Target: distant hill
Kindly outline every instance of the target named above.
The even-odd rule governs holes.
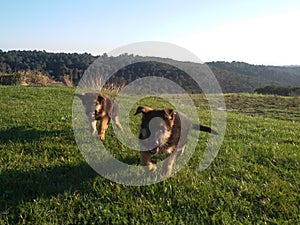
[[[155,58],[150,62],[139,62],[142,57],[125,54],[115,57],[109,57],[105,54],[97,57],[87,53],[81,54],[74,53],[70,54],[64,53],[50,53],[43,51],[11,51],[5,52],[0,50],[0,76],[5,76],[16,73],[20,71],[37,71],[47,75],[57,81],[63,81],[67,76],[76,86],[84,72],[96,59],[100,58],[100,61],[106,61],[110,60],[116,64],[121,65],[125,65],[132,64],[120,70],[111,78],[111,81],[126,84],[131,82],[135,79],[151,75],[158,75],[173,80],[191,92],[199,92],[199,88],[195,82],[182,71],[175,67],[176,65],[183,62],[169,60],[173,66],[165,64],[158,63],[159,58]],[[273,66],[253,65],[242,62],[237,62],[210,62],[206,63],[215,75],[221,87],[223,92],[248,92],[253,93],[256,89],[268,86],[295,87],[300,86],[300,66]],[[99,63],[97,71],[100,74],[106,74],[113,70],[110,66]],[[200,64],[186,62],[184,63],[194,71],[202,64]]]
[[[230,63],[228,62],[212,62],[206,63],[213,69],[215,69],[216,73],[227,74],[223,71],[226,71],[231,74],[226,76],[238,77],[237,76],[243,79],[246,79],[250,86],[259,87],[270,85],[275,86],[300,86],[300,66],[275,66],[253,65],[242,62],[236,62],[234,61]]]

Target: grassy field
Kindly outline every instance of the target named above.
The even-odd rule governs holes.
[[[225,95],[228,110],[227,117],[227,128],[224,141],[218,155],[209,168],[200,173],[198,169],[200,159],[206,144],[204,140],[199,143],[194,154],[185,167],[172,178],[154,185],[135,187],[118,184],[104,178],[93,171],[83,158],[75,142],[72,129],[72,105],[74,89],[63,87],[36,87],[0,86],[0,224],[300,224],[300,203],[300,98],[293,98],[244,94],[231,94]],[[125,157],[121,145],[113,140],[113,134],[110,126],[105,145],[113,150],[117,157]],[[206,101],[202,95],[193,95],[201,115],[200,120],[208,115]],[[131,155],[131,163],[139,164],[138,155]]]

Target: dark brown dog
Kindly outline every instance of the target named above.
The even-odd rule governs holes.
[[[117,127],[121,132],[123,129],[119,121],[119,117],[118,116],[119,112],[119,108],[117,102],[109,96],[102,93],[96,94],[98,93],[82,93],[80,94],[76,94],[81,100],[85,108],[86,115],[89,117],[90,125],[90,129],[92,134],[96,133],[97,127],[96,129],[97,120],[101,120],[100,121],[98,129],[98,135],[101,140],[105,140],[105,132],[111,119],[114,121]]]
[[[213,134],[217,134],[217,132],[208,127],[202,125],[194,124],[183,114],[172,109],[167,108],[163,109],[154,109],[147,107],[139,106],[136,111],[135,115],[142,113],[142,119],[139,136],[140,142],[140,153],[141,163],[147,171],[152,171],[156,170],[156,166],[155,162],[151,161],[151,154],[164,153],[168,158],[164,162],[162,170],[162,175],[169,177],[171,174],[172,168],[176,157],[182,154],[187,143],[187,137],[190,129],[195,129]]]

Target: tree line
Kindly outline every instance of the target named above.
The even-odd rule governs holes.
[[[29,74],[28,70],[36,74],[41,73],[56,81],[63,81],[67,76],[72,84],[78,85],[86,69],[93,70],[93,74],[111,78],[107,81],[107,85],[114,84],[122,86],[140,78],[152,76],[159,76],[173,81],[187,91],[193,93],[200,93],[201,89],[195,81],[188,75],[177,67],[177,63],[184,63],[187,68],[194,74],[198,74],[201,78],[205,83],[205,77],[201,77],[201,65],[189,62],[178,62],[170,59],[170,63],[166,63],[159,58],[154,58],[146,61],[140,56],[135,56],[131,54],[125,54],[113,57],[106,54],[96,56],[86,53],[81,54],[75,53],[49,53],[45,51],[27,51],[15,50],[7,52],[0,50],[0,78],[4,75],[11,74],[14,79],[24,74]],[[207,63],[220,85],[224,93],[233,92],[254,92],[266,94],[293,95],[299,95],[298,89],[294,87],[300,86],[300,67],[278,67],[258,65],[258,66],[240,62],[213,62]],[[91,83],[97,83],[95,77],[91,77]],[[97,67],[90,69],[90,65],[95,64],[97,61]],[[4,81],[8,83],[7,79],[0,79]],[[206,85],[210,85],[208,80]],[[172,87],[165,87],[167,89]]]
[[[29,70],[42,72],[43,73],[58,81],[62,81],[63,77],[66,75],[70,76],[72,80],[80,79],[83,73],[87,68],[97,57],[91,55],[87,53],[81,54],[74,53],[70,54],[66,53],[50,53],[43,51],[16,51],[16,50],[5,52],[0,49],[0,72],[6,74],[11,74],[20,71],[25,71]]]
[[[262,88],[257,88],[255,91],[256,93],[263,94],[277,95],[286,96],[300,96],[300,87],[290,87],[272,86],[266,86]]]
[[[110,75],[111,71],[116,71],[111,78],[107,81],[107,85],[114,83],[121,85],[125,85],[139,78],[142,78],[148,76],[160,76],[172,80],[185,89],[190,92],[200,92],[200,89],[193,79],[177,68],[164,63],[154,62],[140,62],[143,57],[125,54],[114,57],[109,57],[105,53],[100,56],[96,56],[86,53],[82,54],[72,53],[50,53],[43,51],[11,51],[5,52],[0,50],[0,73],[5,74],[12,74],[21,71],[25,71],[29,70],[42,72],[56,81],[63,81],[64,77],[68,76],[75,85],[77,85],[84,73],[93,62],[97,59],[96,69],[93,74],[100,74],[104,76]],[[94,83],[96,77],[92,77]]]

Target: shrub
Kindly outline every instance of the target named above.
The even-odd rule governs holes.
[[[52,80],[49,76],[37,71],[25,70],[27,71],[20,71],[10,74],[0,74],[0,84],[3,85],[25,85],[23,86],[32,85],[45,85],[53,83],[53,78]]]

